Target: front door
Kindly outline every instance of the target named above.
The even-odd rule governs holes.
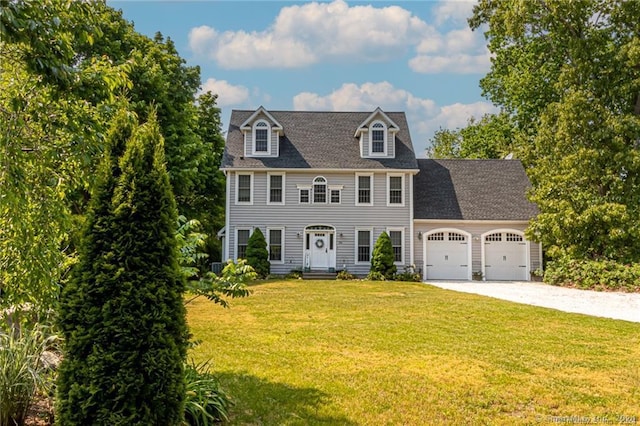
[[[330,257],[329,234],[324,232],[313,232],[311,235],[311,269],[327,269],[330,265]]]

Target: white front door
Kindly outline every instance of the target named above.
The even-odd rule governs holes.
[[[311,235],[311,269],[327,269],[330,265],[329,233],[323,232],[313,232]]]
[[[522,236],[518,234],[506,232],[496,232],[485,237],[485,274],[487,280],[527,280],[527,253],[526,242]]]

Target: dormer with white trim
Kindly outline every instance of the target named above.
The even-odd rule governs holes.
[[[245,157],[279,157],[279,140],[283,133],[283,127],[264,107],[260,106],[240,127],[244,135],[244,149]]]
[[[360,153],[362,158],[395,158],[395,134],[399,131],[399,127],[378,107],[357,129],[354,136],[359,139]]]

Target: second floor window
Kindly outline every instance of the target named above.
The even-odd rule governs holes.
[[[357,179],[358,186],[357,191],[357,204],[372,204],[371,187],[371,182],[372,176],[366,176],[358,176]]]
[[[251,175],[248,174],[242,175],[238,175],[238,183],[237,202],[242,203],[251,203]]]
[[[403,204],[403,180],[402,176],[389,176],[389,204]]]
[[[283,175],[269,175],[269,203],[283,203]]]
[[[327,203],[327,180],[323,177],[316,177],[313,182],[313,203]]]

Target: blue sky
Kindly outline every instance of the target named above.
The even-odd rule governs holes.
[[[151,37],[158,31],[174,41],[180,55],[191,65],[200,65],[203,89],[217,93],[225,131],[231,109],[254,109],[261,105],[270,110],[301,110],[372,111],[379,105],[384,111],[406,111],[417,158],[423,157],[429,139],[438,128],[456,128],[464,125],[471,116],[479,117],[497,109],[482,97],[479,81],[489,69],[490,59],[482,32],[471,32],[466,22],[474,3],[463,1],[348,1],[338,0],[317,2],[278,1],[129,1],[108,1],[109,6],[122,10],[125,18],[134,22],[136,30]]]

